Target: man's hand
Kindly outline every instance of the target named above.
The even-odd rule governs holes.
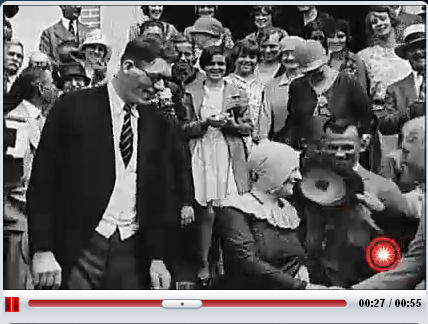
[[[171,282],[171,276],[168,270],[162,260],[152,260],[150,270],[150,275],[152,287],[155,290],[161,290],[159,289],[165,290],[169,289]]]
[[[195,217],[194,210],[192,206],[183,206],[181,209],[181,225],[184,226],[188,225],[194,222],[195,221]]]
[[[359,202],[363,204],[372,212],[382,212],[385,208],[385,206],[380,200],[369,193],[367,192],[362,193],[364,194],[356,194],[356,197]]]
[[[54,254],[50,252],[36,252],[33,257],[32,262],[32,267],[33,279],[34,285],[36,289],[59,289],[61,282],[61,273],[62,271],[60,266],[56,260]]]

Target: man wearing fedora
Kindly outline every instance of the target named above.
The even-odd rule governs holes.
[[[387,88],[385,108],[382,114],[378,116],[379,120],[379,128],[382,133],[388,135],[398,134],[401,128],[406,121],[410,119],[421,115],[425,115],[426,77],[426,36],[425,25],[421,24],[416,24],[406,28],[404,32],[404,43],[396,47],[395,51],[398,56],[409,61],[412,68],[411,73],[403,79],[394,83]]]
[[[171,247],[166,229],[179,225],[179,210],[175,206],[177,198],[191,206],[193,199],[193,191],[184,189],[185,179],[191,179],[190,164],[183,161],[183,146],[178,128],[173,126],[151,102],[156,93],[155,82],[159,72],[153,63],[158,54],[147,40],[138,38],[128,43],[121,58],[120,68],[112,80],[105,85],[81,90],[64,96],[59,100],[48,116],[35,159],[29,187],[27,194],[30,244],[34,282],[37,289],[63,288],[68,289],[169,289],[171,280],[167,257]]]
[[[90,78],[87,76],[83,67],[80,63],[76,62],[70,63],[60,65],[59,70],[59,78],[57,82],[57,88],[63,92],[63,94],[69,93],[77,90],[81,88],[86,87],[90,84]]]
[[[60,6],[63,16],[59,22],[44,30],[40,38],[39,50],[47,55],[52,59],[53,63],[58,64],[59,60],[59,55],[57,49],[58,45],[67,40],[75,40],[80,44],[85,40],[87,35],[90,31],[89,27],[79,22],[78,19],[81,13],[81,6],[69,5],[62,5]]]

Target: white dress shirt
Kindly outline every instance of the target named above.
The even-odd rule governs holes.
[[[138,134],[138,121],[139,115],[135,105],[131,111],[131,125],[133,132],[133,152],[129,163],[126,169],[122,158],[119,146],[120,142],[120,138],[125,112],[124,108],[125,104],[114,89],[113,85],[110,81],[107,85],[112,121],[112,127],[114,144],[115,164],[116,179],[111,197],[109,202],[100,222],[95,230],[107,239],[111,237],[118,228],[121,240],[126,240],[135,234],[139,226],[136,215],[137,174],[137,156]]]
[[[414,78],[415,85],[417,97],[419,97],[420,89],[421,86],[423,81],[423,76],[419,74],[415,71],[412,71]]]
[[[69,30],[69,28],[71,20],[70,20],[66,18],[62,17],[61,19],[61,23],[62,23],[66,30]],[[72,24],[74,28],[74,32],[76,36],[77,30],[77,19],[76,19],[72,21]]]

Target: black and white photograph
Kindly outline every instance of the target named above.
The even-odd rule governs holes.
[[[6,290],[321,290],[426,289],[426,168],[425,164],[426,60],[426,5],[296,5],[262,4],[251,1],[231,5],[206,1],[198,3],[126,5],[99,5],[95,2],[41,5],[24,2],[20,5],[3,4],[3,285]]]

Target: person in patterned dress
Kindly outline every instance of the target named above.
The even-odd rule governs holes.
[[[374,113],[379,117],[383,114],[385,107],[386,88],[394,83],[406,77],[412,71],[409,62],[397,56],[395,52],[396,42],[395,32],[394,28],[397,22],[393,14],[388,6],[373,6],[368,14],[366,18],[366,26],[368,39],[372,44],[358,53],[358,55],[363,61],[366,68],[368,80],[368,91]],[[396,135],[380,135],[381,151],[381,156],[384,157],[397,148],[397,139]]]
[[[246,143],[249,150],[253,143],[258,143],[262,139],[268,137],[269,127],[269,119],[262,107],[262,103],[264,86],[256,77],[254,73],[258,60],[258,47],[256,43],[249,40],[245,39],[238,42],[231,51],[231,60],[234,66],[233,72],[226,77],[226,80],[238,88],[246,91],[248,98],[249,109],[251,118],[254,128],[252,136],[247,138]]]

